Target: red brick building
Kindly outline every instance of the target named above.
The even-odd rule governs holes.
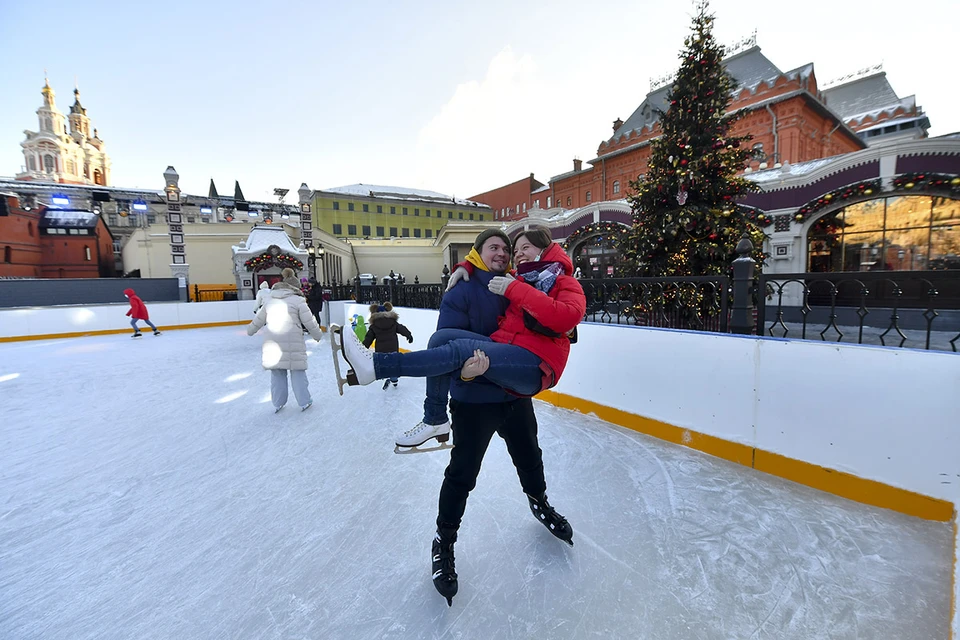
[[[752,171],[836,156],[864,149],[880,140],[888,141],[892,138],[911,139],[926,137],[929,121],[913,96],[900,99],[878,67],[858,72],[829,88],[820,89],[812,63],[784,73],[764,56],[756,43],[748,43],[748,48],[727,57],[723,64],[738,84],[728,111],[743,116],[733,125],[731,134],[753,136],[752,145],[764,154],[745,171]],[[599,145],[596,157],[585,163],[574,159],[572,171],[551,178],[549,186],[536,191],[527,201],[527,209],[535,208],[535,201],[539,199],[539,208],[575,209],[599,202],[621,200],[629,193],[629,183],[644,174],[651,154],[650,143],[661,134],[657,110],[668,111],[669,82],[652,90],[625,122],[618,118],[613,124],[613,135]],[[496,210],[511,206],[514,212],[505,216],[509,221],[524,217],[519,190],[527,181],[523,180],[471,198],[491,205]]]
[[[527,210],[536,206],[542,208],[546,208],[546,195],[541,198],[540,193],[549,190],[547,186],[535,179],[533,172],[528,177],[490,191],[469,198],[469,200],[486,204],[494,210],[494,218],[498,220],[513,220],[520,219],[526,216]]]
[[[112,234],[100,215],[87,211],[46,208],[24,210],[15,196],[2,196],[6,214],[0,218],[0,277],[79,278],[116,277]]]

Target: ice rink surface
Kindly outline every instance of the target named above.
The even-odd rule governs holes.
[[[301,413],[293,401],[277,415],[269,402],[269,374],[260,368],[260,337],[248,338],[242,327],[178,331],[132,340],[126,335],[0,344],[0,638],[11,640],[397,638],[506,639],[626,638],[696,640],[860,638],[931,639],[948,637],[953,536],[951,527],[848,501],[540,402],[536,403],[550,501],[575,529],[573,548],[555,539],[530,513],[502,441],[495,437],[467,509],[456,552],[461,591],[449,608],[430,583],[430,546],[447,452],[395,456],[392,434],[420,420],[423,382],[403,378],[398,389],[351,388],[337,395],[328,343],[308,341],[313,408]]]

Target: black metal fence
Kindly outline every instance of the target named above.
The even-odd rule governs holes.
[[[580,279],[588,303],[584,321],[603,323],[769,336],[950,351],[960,351],[960,270],[943,271],[763,274],[755,277],[750,242],[742,239],[733,268],[733,276]],[[358,278],[351,284],[324,284],[334,300],[353,300],[365,304],[390,300],[396,306],[438,309],[450,275],[445,267],[441,284],[408,284],[396,279],[385,285],[361,285]]]
[[[603,279],[580,279],[587,301],[585,320],[594,322],[695,330],[726,333],[729,329],[730,290],[730,278],[723,276],[702,276],[697,277],[629,278]]]
[[[762,274],[758,280],[758,305],[757,324],[762,335],[889,346],[958,351],[960,340],[960,271],[888,271],[883,272]]]
[[[400,279],[390,279],[387,284],[373,285],[362,285],[359,278],[355,278],[352,284],[341,284],[335,283],[322,285],[323,289],[330,292],[331,300],[351,300],[361,304],[371,304],[389,301],[395,306],[430,309],[438,309],[449,278],[449,271],[445,266],[441,284],[420,284],[416,277],[413,284],[408,284]]]

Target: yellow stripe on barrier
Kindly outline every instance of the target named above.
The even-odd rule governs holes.
[[[105,330],[49,334],[22,336],[0,337],[0,343],[8,342],[46,340],[80,337],[133,333],[129,327],[125,329]],[[158,330],[165,331],[202,328],[208,328],[244,325],[249,324],[249,320],[232,321],[164,326],[158,326]],[[148,327],[144,328],[149,331]]]
[[[681,445],[782,478],[862,503],[880,507],[928,520],[947,522],[954,518],[955,508],[951,502],[934,498],[810,463],[801,461],[686,429],[572,396],[548,390],[538,394],[536,398],[562,408],[595,415],[600,419],[670,442]]]

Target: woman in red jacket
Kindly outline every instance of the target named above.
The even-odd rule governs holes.
[[[131,317],[131,324],[134,330],[133,338],[141,337],[142,335],[137,325],[137,320],[142,320],[152,328],[155,336],[161,335],[159,330],[149,319],[149,315],[145,305],[140,297],[136,295],[132,288],[124,289],[124,294],[129,300],[131,307],[125,315]]]
[[[531,396],[555,385],[561,376],[569,354],[570,342],[568,335],[583,318],[586,306],[584,293],[578,281],[572,277],[572,262],[560,246],[552,241],[549,230],[537,228],[526,231],[516,239],[514,257],[517,265],[516,276],[508,275],[492,278],[488,287],[492,292],[508,297],[510,303],[497,331],[488,337],[456,330],[451,336],[452,340],[438,347],[404,354],[394,353],[375,354],[366,349],[348,332],[341,337],[344,356],[355,374],[347,377],[350,384],[368,385],[376,379],[399,377],[430,377],[460,371],[462,379],[469,380],[478,375],[519,395]]]

